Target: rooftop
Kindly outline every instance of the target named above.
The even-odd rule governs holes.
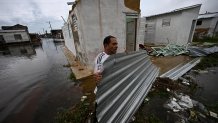
[[[204,14],[200,14],[198,17],[198,19],[209,18],[218,17],[218,12],[207,12]]]
[[[148,17],[153,17],[163,15],[177,12],[189,9],[196,8],[197,7],[201,7],[201,4],[197,4],[195,5],[189,6],[177,9],[167,12],[159,14],[147,16]]]

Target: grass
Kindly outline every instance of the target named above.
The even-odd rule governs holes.
[[[94,92],[95,86],[95,82],[93,76],[91,76],[78,80],[76,81],[78,81],[83,92],[87,97],[88,98],[84,100],[86,101],[81,102],[83,101],[80,102],[75,106],[70,109],[61,111],[57,113],[54,123],[83,123],[87,122],[88,119],[91,119],[90,113],[93,113],[95,108],[94,109],[94,104],[95,96],[93,92]],[[71,76],[74,76],[73,72],[72,74],[71,72]]]
[[[195,37],[193,38],[193,42],[207,42],[214,43],[218,43],[218,36],[214,37],[205,37],[207,36],[203,37],[202,39]]]
[[[210,110],[216,113],[218,113],[218,102],[214,102],[216,103],[210,105],[206,104],[206,107]]]
[[[210,67],[217,67],[218,65],[218,53],[212,53],[214,54],[210,54],[205,57],[202,58],[200,63],[193,68],[195,69],[199,69],[203,70]]]
[[[68,78],[72,80],[76,80],[76,77],[74,73],[72,72],[71,72]]]
[[[86,122],[87,118],[86,120],[86,116],[88,116],[88,108],[89,110],[87,103],[86,99],[85,101],[80,103],[75,106],[75,108],[69,110],[65,110],[57,113],[57,116],[55,118],[55,123],[82,123]]]

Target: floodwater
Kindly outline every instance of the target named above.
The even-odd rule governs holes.
[[[195,78],[198,85],[199,86],[197,90],[194,95],[196,99],[205,104],[215,104],[217,103],[218,105],[218,67],[213,67],[215,68],[209,68],[204,72],[196,75]]]
[[[70,72],[70,68],[64,67],[62,66],[68,64],[68,63],[62,51],[63,43],[55,43],[50,39],[42,39],[42,44],[38,46],[27,45],[11,46],[5,47],[0,49],[0,111],[0,123],[45,123],[52,122],[57,112],[68,108],[75,104],[79,102],[82,93],[78,86],[74,86],[74,82],[68,79]]]

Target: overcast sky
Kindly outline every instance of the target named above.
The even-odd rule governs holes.
[[[30,32],[41,33],[43,32],[43,29],[49,31],[49,24],[48,22],[50,21],[53,29],[60,29],[63,24],[63,21],[61,17],[62,16],[66,19],[68,15],[69,7],[66,2],[70,2],[74,0],[0,0],[0,26],[4,26],[9,25],[9,26],[17,24],[17,23],[28,26]],[[205,13],[206,11],[213,12],[218,12],[218,0],[141,0],[141,14],[142,16],[146,16],[166,12],[183,7],[192,5],[197,4],[202,4],[201,8],[200,13]]]

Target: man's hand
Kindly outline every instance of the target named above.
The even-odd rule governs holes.
[[[102,78],[102,73],[100,72],[98,72],[94,74],[95,82],[96,80],[96,85],[99,85]]]

